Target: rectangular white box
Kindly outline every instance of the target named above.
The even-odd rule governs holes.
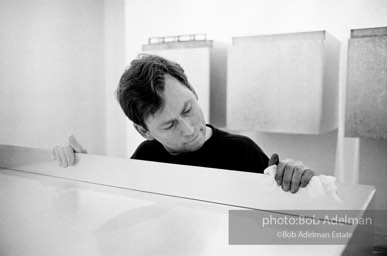
[[[227,128],[234,130],[247,130],[269,132],[301,134],[321,134],[337,129],[338,103],[338,87],[340,42],[325,31],[311,32],[288,34],[241,37],[234,38],[233,45],[229,48],[228,63],[228,69]]]
[[[360,137],[378,139],[387,139],[387,27],[382,28],[376,28],[352,30],[348,48],[348,64],[346,105],[345,124],[345,136],[350,137]]]

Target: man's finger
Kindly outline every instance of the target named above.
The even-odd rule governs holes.
[[[301,181],[302,176],[305,170],[303,166],[301,165],[296,165],[294,169],[293,175],[291,183],[291,190],[290,188],[291,193],[296,193],[298,191]]]
[[[65,152],[63,147],[61,146],[59,147],[58,148],[58,152],[61,159],[62,165],[62,167],[67,167],[68,165],[68,160]]]
[[[292,179],[294,170],[295,167],[294,162],[289,162],[285,168],[283,176],[282,187],[283,191],[289,191],[291,184]]]
[[[291,162],[291,160],[290,160],[286,159],[288,160],[280,161],[279,162],[277,166],[277,170],[275,176],[275,180],[276,180],[278,185],[282,185],[283,179],[283,175],[286,167],[289,162]]]
[[[64,150],[68,160],[68,164],[71,165],[73,165],[75,160],[74,155],[75,157],[75,154],[73,149],[68,143],[64,148]]]
[[[278,165],[279,161],[279,157],[278,154],[274,153],[269,160],[268,165],[268,166],[277,165]]]
[[[301,187],[304,188],[309,182],[314,175],[314,172],[310,169],[306,169],[303,174],[301,180]]]
[[[72,148],[73,146],[74,151],[78,153],[87,153],[86,148],[85,150],[77,140],[73,134],[71,134],[70,136],[69,134],[68,141]]]

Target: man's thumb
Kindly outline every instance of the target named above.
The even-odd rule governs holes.
[[[274,153],[269,160],[268,166],[274,165],[278,165],[279,161],[279,157],[278,154]]]
[[[74,150],[75,152],[80,153],[87,153],[86,148],[85,150],[77,140],[73,134],[71,134],[70,136],[69,134],[68,141],[69,143]]]

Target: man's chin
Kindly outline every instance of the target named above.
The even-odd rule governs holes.
[[[186,145],[186,151],[189,152],[194,152],[198,150],[204,145],[204,141],[202,141],[201,137],[199,141],[199,139],[198,137],[195,141],[188,145]]]

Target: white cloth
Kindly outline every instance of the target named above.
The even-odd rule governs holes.
[[[309,182],[309,184],[304,188],[299,189],[306,189],[310,198],[329,197],[333,199],[338,202],[342,202],[342,199],[336,194],[337,187],[335,183],[336,177],[324,175],[317,176],[313,176]],[[283,191],[281,186],[278,186],[276,181],[274,177],[277,170],[277,165],[272,165],[265,169],[264,174],[268,176],[259,184],[266,190],[271,191],[280,190],[285,193],[289,193],[284,191]]]

